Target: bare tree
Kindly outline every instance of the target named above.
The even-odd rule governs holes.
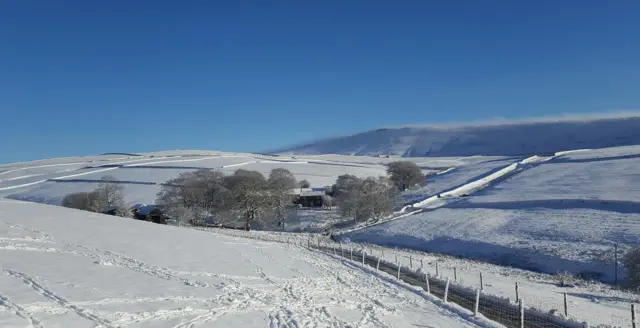
[[[326,194],[322,196],[323,208],[326,209],[331,210],[333,206],[333,199],[330,195]]]
[[[271,171],[267,183],[275,218],[283,230],[285,227],[285,220],[292,215],[293,210],[292,203],[295,196],[292,191],[296,186],[296,180],[292,173],[288,170],[283,168],[276,168]]]
[[[62,206],[76,209],[95,212],[98,212],[102,209],[100,208],[99,195],[94,191],[90,192],[80,192],[69,194],[64,197],[62,201]]]
[[[394,185],[388,178],[382,177],[375,178],[373,177],[369,177],[364,180],[360,188],[359,199],[358,203],[360,208],[360,212],[369,219],[376,221],[390,214],[392,211],[394,200]]]
[[[98,193],[100,201],[103,206],[124,206],[123,186],[118,179],[112,176],[107,175],[102,177],[100,183],[95,191]]]
[[[334,192],[336,197],[340,212],[345,217],[350,217],[357,221],[365,220],[369,219],[378,220],[391,213],[394,200],[394,187],[390,180],[384,177],[370,177],[363,180],[354,176],[348,175],[343,175],[338,178],[334,187]]]
[[[387,172],[390,177],[391,181],[397,186],[397,188],[403,191],[412,186],[417,185],[421,185],[426,183],[426,179],[422,172],[421,168],[413,162],[409,161],[397,161],[388,164]]]
[[[360,210],[360,203],[359,205],[361,186],[363,181],[355,176],[351,175],[340,175],[338,178],[334,187],[334,191],[340,212],[343,217],[349,217],[353,218],[355,222],[362,218],[362,213]]]
[[[267,187],[267,181],[262,174],[258,172],[239,169],[231,176],[226,176],[226,185],[229,189],[231,193],[231,208],[238,212],[244,218],[246,231],[251,230],[251,225],[253,221],[261,217],[267,217],[266,213],[270,208],[270,199]]]
[[[163,184],[161,191],[157,195],[157,204],[166,206],[166,213],[170,216],[182,221],[189,222],[202,221],[209,215],[226,210],[230,197],[230,193],[225,184],[225,175],[220,172],[207,169],[204,169],[193,172],[185,172]]]
[[[268,182],[269,188],[272,190],[286,190],[290,191],[292,189],[296,188],[297,183],[296,179],[292,173],[288,169],[282,168],[276,168],[272,169],[269,175]]]
[[[301,188],[310,188],[311,185],[310,185],[309,181],[305,180],[307,179],[304,179],[302,180],[298,183],[298,186]]]
[[[636,290],[640,289],[640,247],[634,247],[627,252],[623,259],[623,264],[627,271],[627,286],[632,289]]]

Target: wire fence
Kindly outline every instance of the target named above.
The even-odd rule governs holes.
[[[299,234],[234,230],[200,227],[189,227],[195,229],[221,233],[227,235],[282,243],[310,248],[332,255],[337,256],[374,268],[379,272],[384,272],[413,286],[420,287],[428,293],[447,303],[454,303],[476,315],[481,315],[491,320],[511,328],[586,328],[591,327],[586,321],[581,322],[566,316],[567,310],[567,295],[564,295],[564,315],[556,311],[543,311],[526,303],[526,299],[519,297],[517,283],[515,287],[516,296],[514,300],[504,297],[489,294],[482,290],[483,283],[480,275],[480,285],[466,286],[458,281],[457,273],[454,267],[453,277],[446,277],[440,271],[436,263],[434,274],[425,271],[425,262],[419,257],[401,255],[379,246],[356,244],[344,244],[336,242],[317,234],[297,235]],[[599,325],[593,327],[632,328],[637,328],[635,316],[635,307],[632,303],[630,316],[611,316],[611,323],[607,325]]]

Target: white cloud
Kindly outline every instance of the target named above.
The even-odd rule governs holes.
[[[382,128],[427,128],[444,129],[470,127],[504,125],[528,124],[539,123],[562,122],[581,122],[608,119],[640,118],[640,110],[616,110],[612,111],[595,113],[580,113],[562,114],[553,116],[531,117],[515,119],[509,119],[501,117],[496,117],[484,120],[480,120],[465,122],[453,122],[433,124],[414,124],[387,126]]]

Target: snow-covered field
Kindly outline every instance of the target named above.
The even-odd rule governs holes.
[[[162,225],[44,205],[0,199],[0,327],[330,327],[476,327],[475,323],[468,321],[391,279],[381,279],[355,265],[297,246],[232,237],[213,233]]]
[[[614,278],[614,244],[619,243],[621,255],[630,246],[640,244],[640,160],[640,146],[561,153],[551,157],[526,159],[493,183],[484,183],[467,197],[449,194],[441,200],[428,200],[416,205],[426,209],[399,219],[344,234],[342,239],[410,248],[461,256],[538,271],[553,273],[564,270],[611,282]],[[445,181],[458,169],[437,177]],[[463,186],[463,190],[474,184],[474,180]],[[620,268],[620,278],[624,278],[625,272]]]
[[[268,176],[270,169],[282,167],[291,170],[298,180],[307,179],[314,188],[333,184],[340,174],[352,174],[360,176],[377,176],[386,174],[386,168],[380,163],[355,164],[339,160],[323,159],[298,159],[285,156],[280,157],[251,154],[224,153],[207,151],[166,151],[127,156],[120,154],[43,160],[34,162],[0,165],[0,197],[54,204],[59,204],[62,198],[71,192],[91,190],[95,188],[100,178],[105,175],[112,175],[124,184],[125,199],[129,204],[142,203],[153,204],[161,184],[183,172],[192,171],[202,168],[217,169],[229,174],[238,169],[256,170]]]

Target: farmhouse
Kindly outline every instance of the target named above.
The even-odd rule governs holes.
[[[293,203],[302,207],[323,207],[323,198],[326,194],[324,188],[296,188],[291,192],[296,196]]]

